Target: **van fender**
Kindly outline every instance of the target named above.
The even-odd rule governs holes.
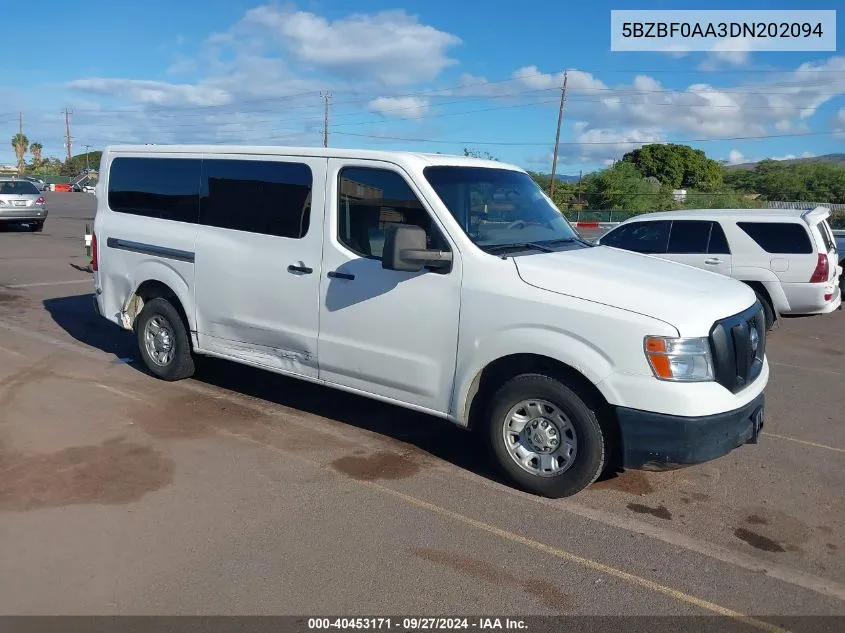
[[[144,284],[150,282],[158,282],[170,289],[180,302],[187,318],[190,332],[196,331],[195,314],[192,289],[187,279],[174,267],[167,260],[151,259],[144,260],[133,268],[132,281],[130,286],[133,290],[125,299],[120,315],[122,325],[127,329],[131,329],[137,316],[143,308],[144,302],[138,292]]]
[[[583,375],[600,391],[605,398],[612,397],[601,382],[615,371],[611,358],[591,342],[569,331],[545,326],[519,326],[489,333],[482,339],[464,345],[466,351],[475,350],[473,354],[457,365],[449,418],[461,426],[469,425],[469,408],[476,393],[483,370],[494,361],[514,354],[530,354],[546,357],[566,365]]]

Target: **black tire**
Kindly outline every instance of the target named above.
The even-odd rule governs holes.
[[[775,316],[773,307],[767,297],[759,291],[755,290],[757,298],[763,306],[764,316],[767,331],[771,330],[775,321]]]
[[[31,232],[42,232],[43,230],[44,225],[44,221],[40,221],[34,223],[30,225],[30,228]]]
[[[140,355],[145,365],[154,376],[167,381],[175,381],[190,377],[195,372],[195,368],[188,331],[178,311],[168,300],[158,297],[146,302],[135,323],[136,337]],[[145,335],[148,323],[154,319],[160,319],[166,324],[172,334],[170,338],[173,354],[165,364],[160,364],[151,357],[145,342]]]
[[[541,374],[523,374],[510,380],[497,390],[492,397],[486,417],[486,427],[483,434],[488,448],[495,462],[504,475],[526,491],[552,498],[569,497],[579,492],[594,482],[604,469],[606,456],[606,438],[593,408],[572,389],[560,381]],[[568,417],[575,435],[575,455],[571,464],[559,475],[545,476],[531,473],[521,467],[510,454],[505,443],[504,432],[509,411],[522,402],[533,399],[544,400],[557,407]]]

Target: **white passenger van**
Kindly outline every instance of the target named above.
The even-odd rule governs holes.
[[[769,376],[764,315],[752,289],[739,281],[674,262],[585,242],[526,172],[515,166],[472,158],[399,152],[308,148],[216,146],[124,146],[106,148],[101,163],[93,254],[95,307],[104,318],[136,334],[141,358],[154,375],[169,381],[193,375],[195,354],[214,356],[341,389],[434,415],[478,432],[501,469],[517,486],[552,498],[571,495],[591,484],[607,466],[661,470],[712,460],[756,439],[763,423],[764,392]]]

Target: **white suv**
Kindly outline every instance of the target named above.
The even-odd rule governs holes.
[[[102,155],[93,246],[95,307],[104,318],[136,334],[140,358],[152,374],[167,381],[191,377],[196,355],[215,356],[421,411],[476,430],[502,471],[523,488],[549,496],[570,496],[593,482],[607,465],[662,470],[712,460],[756,439],[763,423],[764,391],[769,377],[763,311],[753,292],[742,283],[682,265],[585,242],[527,173],[516,166],[464,157],[380,151],[309,148],[217,146],[129,146],[108,148]]]
[[[768,329],[780,315],[826,314],[840,308],[842,296],[838,283],[842,273],[835,238],[827,220],[831,212],[827,208],[819,207],[808,211],[796,210],[710,209],[652,213],[635,216],[622,223],[597,240],[596,243],[660,257],[732,277],[747,284],[755,291],[765,310]]]

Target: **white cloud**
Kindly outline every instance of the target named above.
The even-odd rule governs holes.
[[[729,164],[740,164],[748,161],[741,151],[733,148],[730,152],[727,160]]]
[[[718,69],[721,65],[732,66],[742,66],[747,65],[750,61],[750,54],[754,44],[752,40],[748,38],[731,38],[717,42],[714,46],[712,50],[706,54],[704,59],[698,68],[701,70],[713,70]]]
[[[809,152],[804,152],[799,155],[793,154],[789,154],[781,156],[772,156],[771,160],[781,161],[784,160],[793,160],[797,158],[811,158],[816,156],[816,154]]]
[[[845,125],[845,108],[839,110],[837,117],[838,122],[843,123],[841,124]]]
[[[173,84],[158,81],[123,79],[92,78],[72,81],[68,84],[70,88],[90,93],[104,95],[142,104],[167,105],[183,105],[211,106],[227,103],[230,99],[230,95],[226,90],[207,85]]]
[[[456,63],[446,52],[462,42],[459,37],[424,24],[403,10],[385,11],[371,15],[358,13],[333,21],[309,12],[275,8],[267,5],[251,9],[231,31],[233,36],[264,37],[278,43],[299,61],[344,77],[374,77],[389,85],[417,83],[434,79],[446,68]]]
[[[623,155],[646,144],[664,142],[665,138],[661,130],[654,128],[590,128],[585,121],[577,121],[573,123],[572,140],[562,141],[559,150],[559,163],[564,171],[567,164],[583,165],[610,164],[615,160],[621,159]],[[543,164],[551,161],[551,151],[546,159],[537,156],[532,162]]]
[[[427,112],[429,105],[428,100],[416,97],[406,96],[408,97],[379,97],[369,102],[368,107],[370,111],[393,117],[400,118],[411,119],[418,118]]]

